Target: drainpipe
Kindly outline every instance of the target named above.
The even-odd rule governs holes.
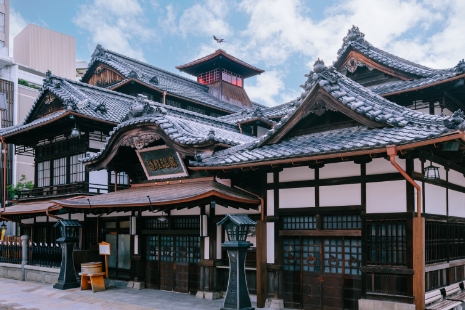
[[[240,123],[238,123],[239,131],[240,129],[240,134],[242,134],[242,128]]]
[[[6,199],[7,201],[6,193],[6,187],[7,187],[6,183],[7,177],[6,179],[7,174],[6,174],[7,152],[7,145],[3,136],[1,139],[3,150],[3,212],[7,211],[6,210]]]
[[[386,149],[391,163],[402,175],[405,179],[417,189],[417,216],[412,219],[412,227],[413,233],[412,240],[413,247],[412,251],[413,265],[413,294],[415,307],[417,310],[421,310],[425,309],[425,230],[425,218],[421,218],[421,189],[419,185],[396,163],[395,158],[397,154],[396,146],[388,146]]]
[[[166,104],[166,93],[167,95],[166,91],[163,91],[163,95],[162,93],[163,97],[163,104]]]
[[[396,163],[395,158],[397,154],[397,151],[396,146],[387,146],[387,155],[389,156],[391,164],[398,170],[407,181],[417,189],[417,217],[420,218],[421,216],[421,188],[404,170]]]

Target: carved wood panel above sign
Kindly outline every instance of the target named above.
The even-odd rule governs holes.
[[[143,168],[148,180],[154,180],[188,176],[187,170],[179,154],[173,150],[166,146],[157,146],[154,147],[136,151],[141,164]]]
[[[160,139],[160,136],[155,134],[141,134],[143,135],[131,136],[130,136],[126,138],[121,142],[121,146],[127,146],[138,149],[138,150],[142,149],[147,146],[151,143],[155,141]]]

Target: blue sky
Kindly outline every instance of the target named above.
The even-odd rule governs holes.
[[[328,0],[324,1],[310,0],[305,1],[293,0],[212,0],[190,1],[140,0],[11,0],[11,32],[12,38],[30,22],[75,37],[77,48],[76,54],[78,59],[88,61],[98,42],[108,49],[136,58],[172,72],[178,72],[174,67],[191,61],[221,48],[241,59],[266,71],[263,75],[245,80],[245,87],[252,100],[270,106],[294,99],[302,91],[299,87],[305,80],[304,74],[309,72],[314,61],[319,57],[329,65],[335,60],[337,52],[348,29],[353,25],[359,26],[368,41],[375,46],[402,57],[435,68],[452,67],[465,57],[465,39],[463,35],[463,17],[465,13],[465,0],[422,0]],[[213,34],[228,41],[220,45],[212,40]]]

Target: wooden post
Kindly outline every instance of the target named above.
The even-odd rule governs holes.
[[[415,306],[417,310],[421,310],[425,309],[425,218],[421,217],[413,217],[413,267],[414,271],[413,280],[413,293]]]
[[[256,281],[257,285],[256,289],[257,293],[257,308],[264,308],[267,297],[267,272],[266,268],[267,260],[267,246],[266,221],[258,220],[256,227]]]
[[[104,255],[105,257],[105,270],[107,280],[109,278],[108,265],[108,255]]]

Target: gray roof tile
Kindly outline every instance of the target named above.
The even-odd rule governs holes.
[[[128,79],[134,78],[155,88],[191,101],[195,101],[207,106],[230,112],[237,112],[241,110],[241,107],[222,101],[211,95],[208,91],[208,86],[204,85],[192,80],[131,58],[105,49],[98,44],[87,67],[89,68],[96,63],[101,62],[113,67]],[[88,72],[81,80],[86,81],[90,76],[91,72]],[[115,84],[110,87],[116,87],[119,84]],[[123,83],[127,80],[125,80],[119,83]]]

